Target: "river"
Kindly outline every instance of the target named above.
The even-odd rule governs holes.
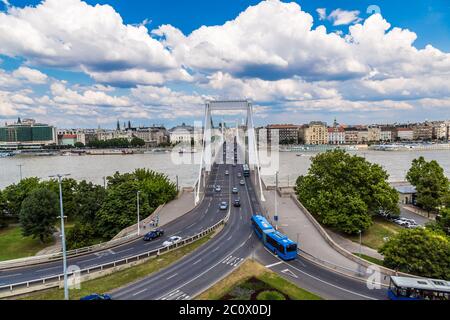
[[[20,172],[18,165],[22,165],[22,177],[38,177],[46,180],[51,175],[59,173],[63,174],[70,173],[72,178],[79,180],[87,180],[99,184],[103,184],[103,177],[111,175],[118,171],[122,173],[131,172],[138,168],[147,168],[167,174],[171,180],[175,182],[178,175],[180,186],[191,186],[195,183],[198,173],[198,166],[191,164],[181,164],[177,156],[169,153],[157,153],[153,154],[146,154],[102,156],[64,156],[42,157],[18,157],[0,158],[0,190],[8,185],[19,182]],[[450,151],[393,151],[389,152],[377,151],[353,151],[350,153],[364,156],[370,162],[378,163],[386,169],[390,176],[390,181],[403,181],[411,165],[412,160],[423,155],[427,160],[437,160],[444,169],[446,175],[450,178]],[[306,174],[310,165],[310,157],[317,153],[303,152],[301,157],[294,152],[280,152],[280,169],[279,177],[280,185],[287,186],[288,184],[292,186],[299,175]],[[273,185],[275,180],[275,176],[264,176],[266,184]],[[184,157],[191,157],[191,155],[184,155]]]

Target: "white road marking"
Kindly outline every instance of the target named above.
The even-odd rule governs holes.
[[[298,276],[294,274],[291,270],[287,269],[286,269],[282,271],[281,272],[290,276],[294,278],[298,279]]]
[[[299,269],[292,265],[286,262],[282,261],[282,263],[283,263],[297,271],[316,280],[335,288],[364,298],[372,300],[378,300],[378,299],[366,296],[367,295],[360,294],[356,292],[349,290],[346,289],[333,284],[323,280],[312,275]],[[271,252],[266,248],[263,248],[268,252],[274,257],[279,260],[281,260],[277,257]]]
[[[284,262],[279,261],[281,262],[274,263],[269,265],[264,266],[267,268],[271,268],[278,265],[282,264]]]
[[[1,276],[0,277],[0,278],[4,278],[18,276],[22,275],[22,273],[18,273],[16,274]]]
[[[124,250],[118,251],[115,253],[118,254],[126,252],[131,250],[135,248],[133,247],[129,248]]]
[[[202,259],[197,260],[195,263],[192,264],[195,265],[202,261]]]
[[[168,280],[169,280],[177,276],[179,274],[177,273],[165,279]]]
[[[56,267],[47,268],[35,271],[35,273],[38,273],[47,271],[55,269],[59,269],[60,267],[58,266]]]
[[[146,289],[144,289],[138,292],[133,294],[133,296],[136,296],[148,290]]]

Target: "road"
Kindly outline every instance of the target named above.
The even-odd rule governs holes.
[[[192,236],[213,225],[225,217],[226,212],[218,212],[217,208],[220,202],[229,199],[222,197],[228,192],[226,187],[221,195],[215,195],[213,189],[213,184],[224,182],[224,173],[225,167],[215,167],[212,171],[208,181],[205,196],[203,200],[194,210],[166,225],[164,229],[165,236],[153,242],[145,242],[141,239],[110,249],[68,259],[68,266],[77,266],[82,269],[97,266],[121,259],[136,255],[159,248],[165,240],[170,237],[176,235],[180,236],[184,238]],[[0,271],[0,286],[33,280],[37,280],[63,273],[61,260],[53,262],[32,266]]]
[[[235,167],[230,164],[218,164],[219,172],[229,171],[229,176],[223,176],[217,181],[223,181],[221,194],[214,195],[215,198],[227,197],[230,202],[239,196],[241,203],[241,207],[230,206],[230,219],[221,232],[198,250],[187,256],[177,263],[138,282],[112,292],[113,299],[126,300],[186,300],[194,297],[237,268],[252,252],[259,244],[252,232],[250,220],[253,213],[260,212],[260,208],[250,178],[245,178],[246,186],[239,186],[238,172],[242,174],[242,168],[241,164]],[[240,188],[238,196],[229,194],[234,186]]]
[[[153,299],[170,300],[191,299],[234,271],[245,259],[252,255],[260,262],[281,276],[303,288],[317,294],[325,299],[346,300],[386,299],[386,290],[369,290],[365,283],[333,272],[301,258],[291,262],[283,262],[265,249],[253,233],[250,221],[252,214],[261,213],[261,209],[251,178],[245,178],[245,187],[239,185],[238,171],[242,173],[242,165],[234,166],[230,164],[215,164],[208,181],[204,200],[194,210],[166,226],[166,236],[158,241],[146,243],[140,240],[109,250],[69,259],[69,265],[77,265],[82,268],[95,266],[155,249],[167,238],[174,235],[188,237],[214,224],[224,218],[227,212],[219,210],[219,202],[226,201],[230,203],[238,196],[241,200],[241,208],[229,206],[230,218],[228,222],[220,232],[203,246],[174,264],[137,282],[111,292],[113,299],[124,300],[146,300]],[[56,274],[62,273],[61,261],[42,265],[0,272],[0,285],[42,278]],[[231,195],[231,189],[236,186],[240,187],[239,196]],[[220,193],[214,191],[214,185],[221,185],[222,189]],[[228,171],[229,175],[224,174]]]

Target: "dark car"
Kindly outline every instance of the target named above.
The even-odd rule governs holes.
[[[160,229],[155,230],[151,231],[144,236],[143,240],[146,241],[151,241],[156,239],[164,235],[164,231]]]
[[[106,294],[91,294],[93,295],[86,296],[80,299],[82,301],[88,301],[105,300],[112,300],[112,297],[110,295]]]
[[[241,207],[241,203],[240,199],[235,199],[233,204],[235,208],[236,207]]]

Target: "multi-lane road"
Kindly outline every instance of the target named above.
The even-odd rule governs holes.
[[[194,210],[165,226],[165,237],[148,243],[140,239],[115,248],[68,259],[68,264],[84,268],[97,266],[123,258],[129,257],[161,247],[163,241],[172,236],[189,237],[215,224],[224,218],[228,212],[219,209],[219,204],[224,201],[229,203],[229,221],[220,232],[203,246],[174,264],[137,282],[111,292],[114,299],[128,299],[132,300],[153,299],[171,300],[176,299],[191,299],[233,271],[247,258],[252,254],[260,262],[278,274],[302,287],[327,299],[359,300],[364,299],[386,299],[386,289],[369,290],[364,282],[331,271],[301,258],[291,262],[284,262],[267,251],[253,234],[250,221],[252,214],[262,213],[254,187],[250,178],[238,178],[238,173],[242,173],[242,165],[234,166],[230,164],[215,164],[208,179],[203,200]],[[62,263],[57,261],[49,263],[4,271],[0,271],[0,286],[3,285],[39,279],[62,273]],[[238,197],[241,201],[241,207],[237,208],[232,206],[233,200]],[[239,195],[233,195],[231,191],[233,187],[239,187]],[[214,189],[214,185],[221,185],[222,191],[217,193]],[[240,179],[245,179],[245,186],[239,186]],[[230,159],[225,152],[223,158],[224,162]]]

